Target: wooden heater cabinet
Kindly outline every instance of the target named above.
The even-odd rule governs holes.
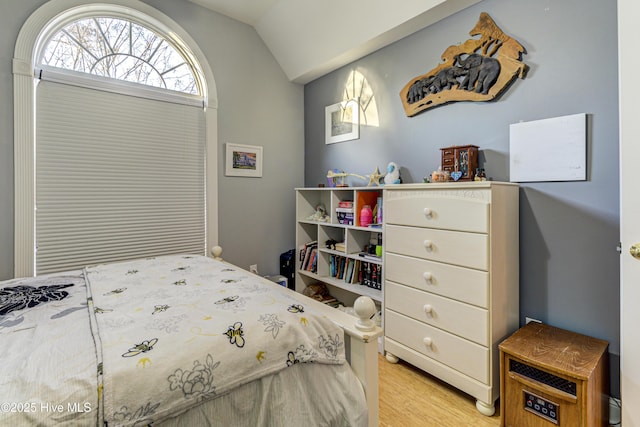
[[[499,345],[501,368],[500,382],[501,386],[501,427],[547,427],[556,425],[562,427],[593,427],[608,426],[608,342],[539,323],[531,322],[517,331]]]

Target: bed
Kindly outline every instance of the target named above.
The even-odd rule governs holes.
[[[0,425],[103,425],[116,426],[155,425],[285,426],[294,425],[345,426],[378,425],[377,338],[382,331],[369,321],[375,307],[367,298],[356,300],[357,319],[216,258],[188,255],[173,255],[91,266],[77,271],[0,282]]]

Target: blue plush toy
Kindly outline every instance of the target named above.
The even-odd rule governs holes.
[[[400,175],[400,167],[394,162],[389,162],[387,169],[387,173],[384,177],[384,184],[398,184],[402,182]]]

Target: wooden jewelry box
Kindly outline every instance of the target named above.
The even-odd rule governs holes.
[[[478,146],[472,145],[467,145],[463,146],[454,146],[443,148],[441,148],[441,166],[443,171],[449,172],[455,181],[473,181],[478,164]],[[456,171],[460,176],[455,180]]]

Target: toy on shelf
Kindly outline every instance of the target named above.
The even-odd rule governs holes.
[[[345,178],[348,176],[353,176],[364,180],[368,179],[364,176],[360,175],[337,170],[338,169],[328,170],[327,176],[328,182],[330,187],[345,187],[349,186],[345,182]]]
[[[360,226],[365,227],[369,226],[372,223],[373,219],[373,212],[370,205],[364,205],[361,210],[360,213]]]
[[[386,175],[380,173],[379,167],[376,167],[375,171],[368,175],[364,176],[357,174],[353,173],[349,173],[335,169],[330,170],[327,172],[327,176],[329,187],[348,187],[345,181],[347,176],[352,176],[364,180],[368,180],[367,186],[381,185],[381,182]]]
[[[368,186],[378,185],[379,186],[381,181],[385,176],[385,174],[381,174],[378,166],[372,174],[368,175],[369,177],[369,181]]]
[[[440,166],[437,171],[433,171],[431,177],[431,182],[446,182],[450,180],[450,175],[449,171],[443,171],[441,166]]]
[[[474,181],[485,181],[487,180],[486,176],[485,171],[483,168],[478,168],[480,169],[476,169],[476,175],[475,173]]]
[[[384,177],[384,184],[398,184],[402,182],[400,175],[400,167],[394,162],[389,162],[387,169],[387,173]]]
[[[313,214],[306,218],[307,220],[321,222],[329,222],[330,218],[330,217],[327,213],[325,206],[321,203],[317,205],[316,206],[316,210]]]

